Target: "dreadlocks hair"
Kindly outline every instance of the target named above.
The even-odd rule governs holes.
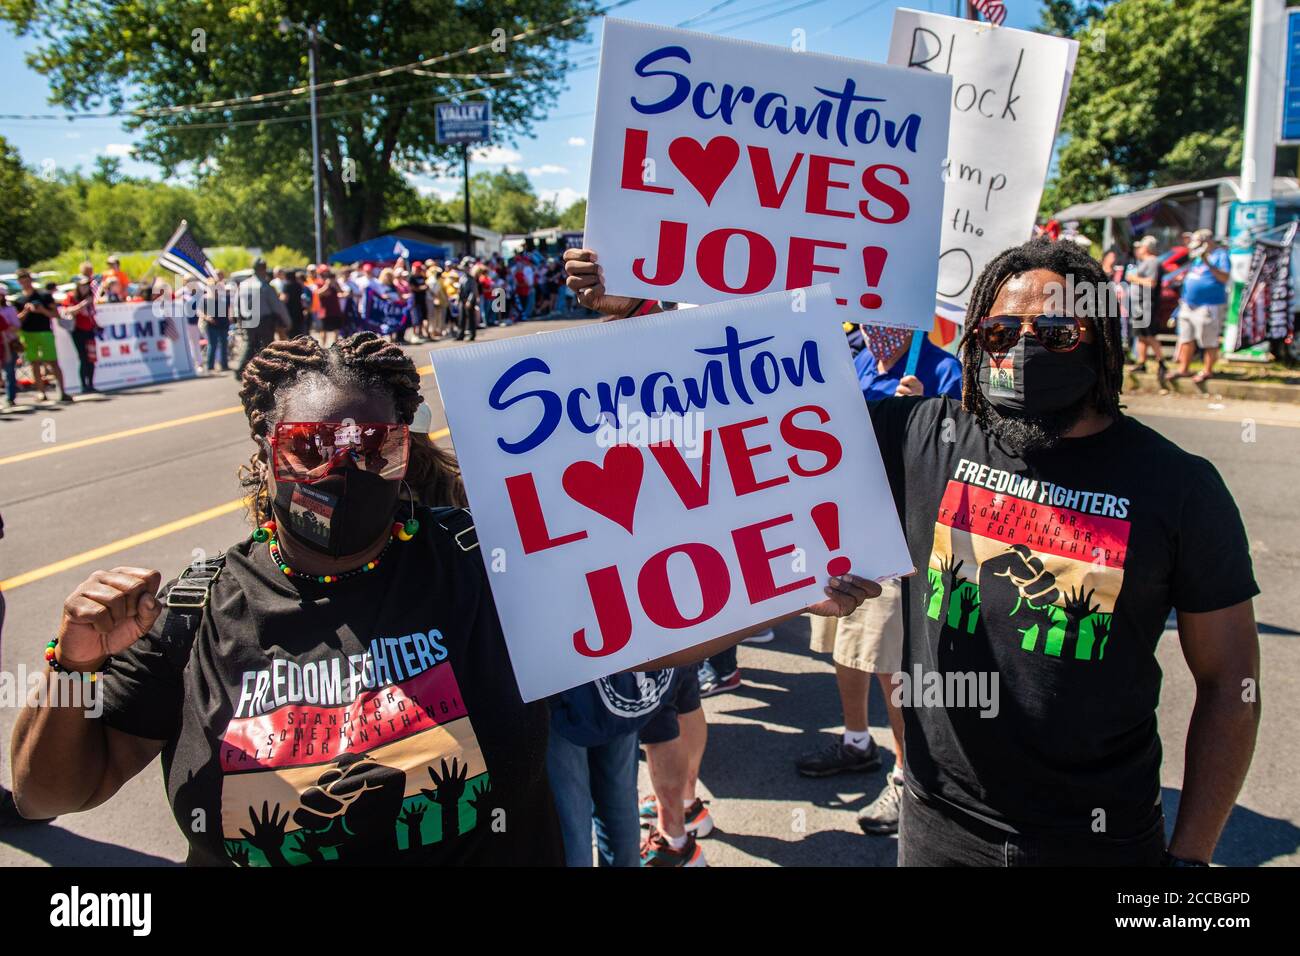
[[[1090,293],[1081,302],[1070,303],[1076,309],[1081,303],[1087,306],[1083,313],[1093,320],[1099,356],[1097,381],[1087,399],[1102,414],[1118,417],[1120,410],[1119,398],[1123,382],[1124,345],[1122,341],[1117,299],[1111,292],[1110,282],[1099,263],[1073,241],[1054,241],[1044,236],[1005,250],[988,263],[976,280],[968,308],[964,334],[960,348],[963,375],[962,404],[964,410],[980,414],[986,411],[987,403],[979,388],[978,377],[983,352],[975,331],[981,318],[989,314],[1000,288],[1008,278],[1034,270],[1046,270],[1062,276],[1070,286]]]
[[[409,425],[422,400],[419,375],[413,362],[396,345],[367,330],[341,340],[326,349],[309,336],[271,342],[251,360],[242,373],[240,396],[257,449],[239,472],[240,485],[248,495],[250,517],[256,525],[271,518],[271,504],[266,482],[267,461],[264,443],[279,417],[279,402],[298,381],[317,374],[337,384],[353,385],[367,392],[385,394],[392,398],[398,422]]]

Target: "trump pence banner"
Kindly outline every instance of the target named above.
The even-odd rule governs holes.
[[[608,18],[604,27],[585,240],[599,255],[611,294],[696,303],[829,282],[840,319],[928,328],[933,311],[942,193],[941,166],[947,147],[950,80],[945,76]]]
[[[937,293],[945,315],[964,312],[975,277],[992,258],[1005,249],[1031,238],[1059,119],[1062,114],[1078,46],[1077,41],[901,8],[895,14],[888,62],[921,72],[952,77],[951,122],[943,170],[946,183]]]
[[[828,577],[849,572],[877,580],[912,570],[867,411],[839,325],[833,291],[825,284],[689,310],[432,352],[432,360],[476,524],[478,539],[521,693],[531,701],[820,602]]]
[[[195,377],[195,366],[183,314],[170,315],[163,306],[145,302],[101,303],[95,307],[96,330],[93,344],[96,363],[94,383],[97,390],[106,391],[139,385]],[[69,394],[81,393],[78,350],[70,334],[55,322],[57,356]]]

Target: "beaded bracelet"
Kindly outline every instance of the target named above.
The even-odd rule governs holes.
[[[45,647],[44,656],[51,671],[65,673],[80,673],[83,681],[97,681],[98,672],[82,672],[70,671],[58,661],[56,651],[58,643],[57,637],[50,640]]]

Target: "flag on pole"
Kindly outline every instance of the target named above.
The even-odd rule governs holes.
[[[972,4],[987,21],[996,25],[1001,25],[1006,17],[1006,8],[1003,0],[971,0]]]
[[[177,229],[164,247],[158,259],[161,264],[178,274],[187,275],[199,281],[217,277],[216,273],[202,248],[194,238],[186,221],[182,220]]]
[[[399,239],[395,240],[394,253],[395,257],[401,259],[409,259],[410,252]]]

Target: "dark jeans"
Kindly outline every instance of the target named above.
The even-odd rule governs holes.
[[[1163,815],[1144,833],[1130,839],[1117,839],[1090,832],[1085,835],[1040,837],[1011,833],[966,815],[958,810],[923,801],[907,787],[902,798],[898,858],[898,866],[997,867],[1070,866],[1161,866],[1166,848]]]
[[[92,356],[95,342],[95,333],[89,330],[74,329],[70,334],[76,347],[79,360],[79,379],[83,390],[93,389],[95,364]]]
[[[221,371],[229,371],[228,351],[229,345],[229,327],[228,322],[217,323],[213,322],[206,325],[207,350],[206,367],[211,372],[219,361]]]
[[[16,360],[18,359],[11,348],[3,367],[3,372],[5,380],[6,398],[11,403],[16,402],[17,392],[17,383]]]
[[[737,644],[709,658],[708,662],[719,677],[724,679],[738,669]]]
[[[467,337],[469,341],[474,341],[479,327],[479,316],[477,304],[462,304],[461,311],[461,337]]]

